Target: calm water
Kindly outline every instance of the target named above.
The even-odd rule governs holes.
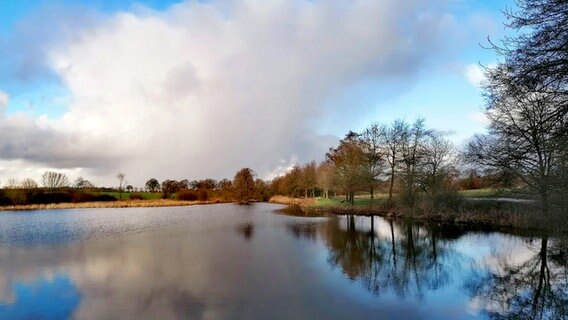
[[[568,319],[568,239],[542,235],[518,236],[496,233],[474,233],[450,228],[418,226],[376,218],[298,217],[275,213],[279,205],[256,204],[251,206],[223,205],[168,208],[92,209],[0,213],[0,319],[254,319],[485,319],[489,318],[542,319]]]

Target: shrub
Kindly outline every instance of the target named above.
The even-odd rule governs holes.
[[[144,194],[138,193],[133,193],[131,194],[130,194],[129,198],[132,200],[143,200],[145,199],[143,195]]]
[[[78,192],[74,194],[73,198],[73,202],[77,203],[86,202],[101,202],[116,201],[117,199],[111,195],[105,194],[98,195],[87,193],[82,192]]]
[[[75,203],[86,202],[90,202],[95,201],[96,196],[91,194],[80,192],[78,192],[73,195],[73,202]]]
[[[197,192],[197,197],[198,201],[207,201],[208,199],[208,191],[203,189],[199,189]]]
[[[13,203],[11,199],[7,196],[6,192],[0,190],[0,206],[6,206],[13,205]]]
[[[176,199],[178,200],[189,201],[193,201],[198,200],[198,194],[196,191],[192,190],[181,190],[177,192]]]
[[[99,195],[95,196],[95,201],[105,202],[116,201],[118,200],[113,196],[106,194],[101,194],[103,195]]]
[[[61,203],[72,202],[74,197],[72,193],[68,192],[48,192],[38,191],[31,194],[28,199],[28,204],[40,204]]]
[[[434,209],[438,210],[442,210],[457,211],[462,206],[463,202],[463,198],[457,191],[451,190],[446,190],[448,191],[441,192],[433,196],[433,203]]]

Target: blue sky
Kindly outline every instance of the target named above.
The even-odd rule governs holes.
[[[180,139],[163,139],[165,135],[182,137],[186,123],[192,137],[213,142],[205,146],[196,141],[181,152],[179,159],[157,155],[151,157],[157,166],[180,167],[188,160],[200,169],[184,169],[182,177],[173,177],[176,171],[169,172],[169,178],[194,178],[219,171],[211,166],[223,166],[223,160],[205,161],[201,159],[234,158],[227,173],[249,164],[263,176],[285,167],[292,161],[305,161],[322,156],[333,141],[350,130],[362,130],[371,122],[389,122],[399,117],[411,121],[420,116],[425,117],[428,125],[444,133],[459,146],[473,134],[484,130],[481,90],[471,81],[479,77],[478,64],[491,64],[498,60],[493,51],[481,48],[487,36],[498,40],[504,33],[502,10],[514,1],[439,0],[430,3],[360,0],[347,5],[341,2],[292,0],[288,2],[238,1],[116,1],[106,0],[62,1],[0,0],[0,93],[7,97],[4,124],[0,128],[23,140],[19,143],[0,141],[0,149],[10,151],[8,155],[0,155],[0,181],[13,176],[19,167],[32,175],[46,168],[63,169],[73,173],[99,177],[103,183],[124,167],[143,166],[142,173],[148,176],[159,170],[133,159],[147,156],[149,150],[140,137],[164,148],[163,152],[179,151]],[[131,144],[107,148],[110,130],[128,137]],[[241,155],[235,146],[260,137],[266,140]],[[38,141],[47,137],[66,142],[53,148],[54,141]],[[51,149],[39,151],[30,146],[32,142]],[[132,177],[133,183],[142,183],[146,177]],[[312,48],[309,43],[320,40],[322,44]],[[282,150],[270,151],[277,142]],[[333,15],[342,21],[324,20]],[[211,130],[222,119],[219,130]],[[256,116],[241,119],[247,112]],[[265,118],[273,123],[264,128]],[[315,36],[305,43],[304,36]],[[103,158],[97,148],[105,149]],[[352,12],[356,19],[342,11]]]

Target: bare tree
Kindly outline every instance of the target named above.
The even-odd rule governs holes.
[[[393,190],[396,172],[398,166],[402,160],[402,147],[403,137],[408,128],[408,124],[402,120],[395,120],[391,125],[383,128],[382,132],[383,134],[382,143],[385,149],[386,158],[389,168],[389,194],[388,201],[392,201]]]
[[[20,183],[16,178],[9,178],[6,183],[4,187],[6,189],[15,189],[19,187]]]
[[[69,181],[66,175],[65,174],[51,171],[46,171],[42,176],[42,184],[45,188],[54,189],[61,188],[69,186]]]
[[[542,207],[542,212],[547,216],[550,195],[565,186],[566,181],[562,178],[568,153],[568,110],[565,97],[561,97],[556,94],[538,93],[526,88],[520,88],[503,78],[502,69],[496,69],[495,77],[490,77],[486,87],[488,100],[487,110],[486,114],[490,121],[490,131],[489,135],[475,137],[468,147],[468,160],[490,168],[507,170],[522,180],[528,187],[528,191],[538,194]]]
[[[439,135],[431,135],[426,141],[424,147],[424,155],[421,167],[419,169],[421,177],[421,184],[424,191],[428,193],[437,193],[442,188],[442,184],[445,178],[447,178],[451,170],[451,164],[453,157],[453,145],[449,140]]]
[[[29,190],[38,188],[38,183],[32,179],[31,178],[27,178],[23,180],[22,180],[20,184],[20,188]]]
[[[384,134],[384,127],[381,127],[378,123],[374,123],[367,127],[360,136],[362,143],[365,156],[366,172],[366,178],[370,195],[371,206],[374,199],[374,192],[377,180],[382,173],[384,168],[384,162],[385,158],[384,151],[381,147],[381,141]]]
[[[562,199],[568,183],[567,165],[568,150],[568,2],[561,0],[516,0],[517,10],[508,10],[504,12],[508,20],[507,27],[518,32],[504,39],[502,46],[492,45],[493,49],[505,58],[494,67],[486,69],[485,95],[487,102],[486,114],[490,121],[490,131],[489,135],[475,137],[468,147],[468,159],[489,168],[504,170],[512,173],[524,182],[530,191],[538,195],[544,216],[548,216],[550,196],[556,193]]]
[[[431,130],[427,130],[425,126],[425,121],[423,118],[419,118],[414,122],[412,126],[406,126],[407,130],[403,131],[401,140],[402,162],[404,169],[403,173],[404,183],[403,193],[405,202],[412,207],[415,203],[416,199],[416,187],[418,167],[420,166],[425,154],[424,145],[425,139],[431,134]]]
[[[122,199],[122,194],[123,186],[125,183],[125,174],[121,172],[119,172],[116,176],[119,182],[119,189],[118,187],[119,193],[119,199]]]

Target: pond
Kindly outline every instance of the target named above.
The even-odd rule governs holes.
[[[90,209],[13,212],[0,212],[0,319],[372,319],[568,319],[568,238],[544,234],[507,234],[496,232],[470,232],[456,227],[420,225],[370,217],[303,217],[284,214],[278,211],[283,206],[270,204],[239,205],[224,204],[218,205],[158,208]]]

